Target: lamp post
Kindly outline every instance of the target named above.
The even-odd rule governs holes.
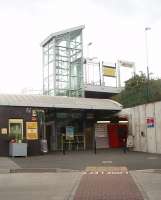
[[[146,55],[146,59],[147,73],[147,103],[149,100],[149,58],[148,43],[148,34],[147,34],[150,29],[151,31],[151,28],[150,27],[146,27],[145,30],[145,41]]]
[[[88,59],[89,55],[89,48],[92,44],[92,42],[89,42],[87,45],[87,56],[86,56]]]
[[[86,85],[88,81],[87,72],[88,74],[87,64],[89,57],[89,48],[92,44],[92,42],[90,42],[85,46],[86,50],[86,54],[85,59],[84,65],[85,63],[84,69],[84,73],[85,83]]]
[[[93,45],[92,44],[92,42],[89,42],[85,48],[88,48],[86,50],[86,52],[87,50],[86,55],[84,59],[84,65],[85,63],[84,68],[84,74],[85,82],[87,85],[87,66],[88,58],[89,54],[88,56],[89,52],[89,46]]]

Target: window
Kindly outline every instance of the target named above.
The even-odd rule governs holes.
[[[9,134],[15,136],[15,138],[19,139],[23,139],[23,119],[9,119]]]

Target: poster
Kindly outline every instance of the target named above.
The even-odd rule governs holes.
[[[26,139],[29,140],[37,140],[38,138],[38,127],[37,122],[26,122]]]
[[[133,147],[134,145],[133,136],[131,135],[130,134],[127,138],[127,147]]]
[[[74,127],[70,126],[67,126],[66,129],[66,140],[73,140],[74,138]]]
[[[147,117],[147,127],[149,128],[153,128],[154,126],[154,118],[153,117],[149,117],[148,119]]]
[[[41,152],[46,153],[48,152],[48,148],[47,141],[46,139],[41,139],[40,143],[41,141]]]

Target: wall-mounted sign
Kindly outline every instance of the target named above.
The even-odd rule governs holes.
[[[66,139],[69,140],[73,140],[74,138],[74,127],[70,126],[67,126],[66,129]]]
[[[1,128],[1,134],[7,134],[7,128]]]
[[[29,140],[37,140],[38,138],[38,126],[37,122],[26,122],[26,139]]]
[[[153,117],[149,117],[148,119],[147,117],[147,127],[149,128],[153,128],[154,126],[154,118]]]

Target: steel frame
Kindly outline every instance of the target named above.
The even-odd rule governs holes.
[[[83,81],[83,49],[82,32],[82,28],[77,30],[64,32],[63,34],[55,35],[51,38],[42,46],[43,50],[43,95],[66,96],[73,96],[80,97],[84,96]]]

